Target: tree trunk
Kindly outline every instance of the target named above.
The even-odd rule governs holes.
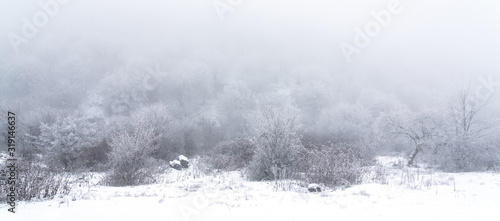
[[[408,161],[408,166],[413,166],[414,160],[416,156],[421,150],[422,143],[418,143],[411,154]]]

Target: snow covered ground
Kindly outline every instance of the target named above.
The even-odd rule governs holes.
[[[498,220],[500,209],[500,174],[490,173],[465,173],[453,174],[437,172],[430,170],[393,167],[399,161],[394,158],[379,158],[384,167],[380,168],[387,173],[387,178],[379,183],[370,182],[345,189],[333,190],[328,189],[320,193],[308,193],[305,184],[289,181],[279,183],[271,182],[246,182],[239,172],[226,172],[202,175],[197,170],[178,171],[172,170],[162,178],[161,184],[133,187],[110,187],[95,185],[100,176],[96,174],[83,185],[74,187],[70,196],[43,202],[20,203],[16,214],[7,213],[7,205],[0,205],[0,220],[167,220],[281,220],[285,221],[298,220],[453,220]]]

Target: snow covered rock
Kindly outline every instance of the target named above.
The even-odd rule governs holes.
[[[177,170],[181,170],[182,168],[181,162],[177,160],[170,161],[170,167],[171,167]]]
[[[317,184],[309,184],[308,187],[308,191],[311,192],[322,192],[321,187]]]
[[[177,158],[179,158],[180,163],[183,169],[184,168],[188,168],[189,166],[189,162],[188,158],[183,155],[181,155]]]
[[[179,155],[177,160],[170,161],[170,167],[171,167],[177,170],[181,170],[184,169],[189,168],[189,162],[188,158],[183,155]]]

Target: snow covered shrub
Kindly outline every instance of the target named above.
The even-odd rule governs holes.
[[[82,148],[79,161],[81,162],[77,166],[83,168],[87,171],[101,172],[105,170],[105,167],[108,162],[108,155],[111,149],[111,148],[106,140],[102,140],[102,141],[94,145],[89,146],[84,148]]]
[[[45,166],[38,163],[19,160],[17,163],[18,168],[17,191],[17,199],[21,201],[40,200],[44,200],[53,199],[57,194],[66,195],[71,191],[71,184],[70,186],[68,177]]]
[[[250,180],[258,181],[263,180],[278,180],[292,178],[292,176],[298,169],[299,164],[298,162],[300,154],[303,149],[298,130],[299,126],[296,121],[297,121],[296,109],[291,106],[285,106],[281,108],[269,105],[259,107],[258,117],[254,121],[255,136],[254,141],[256,148],[255,154],[247,169],[247,173]]]
[[[473,171],[496,170],[500,167],[500,151],[494,142],[477,141],[457,140],[439,148],[430,157],[431,163],[437,166],[440,170],[451,172],[469,172]]]
[[[158,172],[159,165],[158,161],[153,158],[152,154],[158,147],[158,134],[143,118],[146,116],[139,114],[133,116],[130,124],[115,133],[111,138],[111,150],[108,156],[111,170],[104,181],[109,185],[116,186],[139,185],[153,183],[154,179],[153,175]]]
[[[180,154],[185,154],[186,152],[185,148],[191,145],[191,141],[192,133],[190,127],[195,128],[194,123],[188,120],[183,121],[173,116],[171,112],[170,107],[163,103],[158,103],[147,106],[145,106],[134,112],[134,115],[141,115],[145,125],[153,130],[155,135],[157,136],[157,141],[156,143],[158,146],[152,154],[157,159],[161,159],[167,161],[169,161],[175,158]]]
[[[211,169],[215,169],[231,171],[241,169],[245,167],[249,164],[252,159],[253,155],[256,148],[254,144],[248,139],[244,139],[238,138],[238,139],[226,141],[219,143],[215,148],[211,150],[203,160],[207,165]]]
[[[317,146],[309,152],[308,156],[309,168],[307,173],[307,177],[310,182],[322,183],[328,186],[348,186],[356,184],[362,181],[363,175],[367,172],[369,166],[373,164],[373,157],[367,149],[361,146],[350,144],[331,144],[327,145]]]

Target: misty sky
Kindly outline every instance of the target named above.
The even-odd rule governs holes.
[[[480,85],[480,77],[487,79],[490,74],[495,82],[500,80],[500,2],[493,0],[465,1],[447,0],[400,0],[401,13],[392,15],[390,23],[358,54],[353,54],[351,62],[347,62],[339,46],[343,42],[352,44],[356,34],[355,27],[363,29],[368,22],[375,21],[370,12],[387,10],[390,0],[354,0],[350,1],[330,0],[242,0],[240,5],[230,6],[233,10],[223,14],[222,20],[214,7],[214,1],[229,5],[228,1],[200,0],[129,1],[107,0],[73,0],[61,5],[57,12],[38,32],[35,36],[19,46],[17,55],[8,37],[10,32],[22,36],[23,19],[32,20],[34,15],[42,10],[38,0],[0,0],[0,63],[32,57],[51,63],[50,59],[76,57],[89,61],[105,59],[111,65],[140,64],[168,60],[167,65],[182,60],[202,60],[222,67],[230,72],[251,68],[278,72],[292,75],[297,72],[311,78],[328,76],[351,79],[351,83],[380,88],[401,95],[403,99],[417,99],[420,92],[429,97],[441,97],[444,92],[455,90],[462,80],[471,80],[474,87]],[[492,103],[500,101],[499,95],[495,92]],[[99,54],[112,54],[114,57],[99,57]],[[301,72],[295,67],[302,67]]]

